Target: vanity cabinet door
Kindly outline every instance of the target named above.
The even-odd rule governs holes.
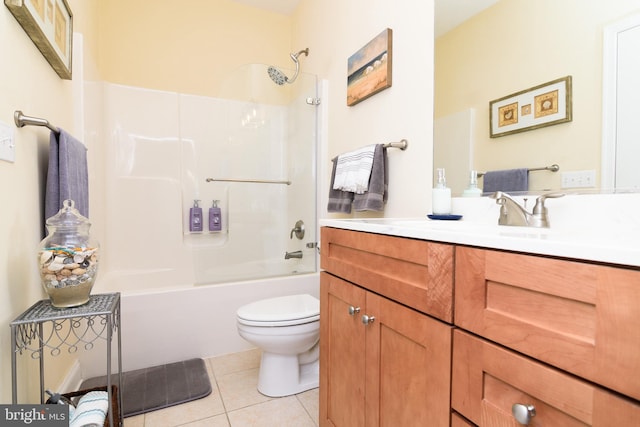
[[[374,320],[366,326],[367,331],[366,340],[366,425],[395,427],[400,426],[415,426],[448,427],[450,415],[450,385],[452,326],[444,323],[378,295],[368,292],[365,316],[373,316]]]
[[[640,425],[640,406],[637,402],[627,399],[556,369],[457,329],[453,335],[452,408],[480,427],[518,427],[526,424],[515,419],[511,409],[514,404],[522,405],[521,410],[527,414],[526,406],[531,405],[535,412],[528,425],[551,427],[586,427],[635,426]]]
[[[452,326],[437,320],[322,271],[321,277],[320,396],[320,425],[336,427],[419,426],[448,427],[450,416],[450,383]]]
[[[366,301],[365,297],[366,291],[327,273],[321,272],[320,306],[320,425],[335,427],[365,427],[365,329],[360,317],[365,308]]]
[[[467,330],[636,399],[640,399],[640,288],[640,271],[629,269],[529,255],[458,246],[456,250],[455,285],[455,324]]]

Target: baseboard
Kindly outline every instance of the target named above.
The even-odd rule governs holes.
[[[82,382],[82,378],[81,367],[79,361],[75,360],[71,368],[56,390],[56,392],[65,393],[78,390]]]

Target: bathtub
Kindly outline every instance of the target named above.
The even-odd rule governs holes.
[[[163,289],[135,293],[127,291],[122,293],[121,308],[122,360],[123,372],[193,358],[206,358],[251,349],[251,345],[239,337],[236,328],[236,311],[240,306],[256,300],[298,293],[307,293],[319,298],[319,272],[289,276],[211,285],[190,286],[177,289]],[[105,375],[104,346],[97,345],[92,351],[80,352],[79,357],[82,379]],[[114,337],[113,350],[115,355],[117,341]],[[113,369],[118,369],[114,359]]]
[[[238,282],[238,273],[242,272],[242,281],[259,280],[264,280],[268,278],[308,273],[317,270],[316,265],[319,260],[316,248],[305,248],[301,250],[303,257],[299,259],[294,258],[286,260],[284,247],[278,257],[264,259],[263,255],[258,259],[246,260],[247,256],[241,254],[231,253],[225,256],[211,251],[194,251],[194,282],[197,286],[234,282]],[[292,245],[298,249],[298,245]]]

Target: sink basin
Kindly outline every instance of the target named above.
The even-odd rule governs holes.
[[[460,221],[446,221],[423,219],[385,219],[379,220],[381,224],[387,225],[397,228],[404,228],[409,229],[451,233],[463,233],[467,235],[485,235],[500,236],[509,238],[530,239],[564,240],[577,241],[591,240],[607,234],[611,235],[611,230],[606,231],[601,229],[584,230],[561,228],[542,228],[522,226],[516,226],[498,225],[497,222],[492,224],[470,221],[458,220]]]

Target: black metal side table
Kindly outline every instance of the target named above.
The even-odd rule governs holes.
[[[12,403],[17,404],[17,354],[27,352],[34,359],[39,359],[41,403],[44,403],[44,351],[49,351],[52,356],[58,356],[65,347],[69,353],[74,353],[80,349],[90,350],[99,338],[106,339],[107,379],[107,392],[111,397],[112,343],[113,333],[117,331],[118,375],[118,407],[122,409],[122,377],[120,307],[120,293],[92,294],[88,303],[78,307],[61,309],[53,307],[47,298],[36,303],[11,322]],[[122,425],[122,417],[114,424],[113,404],[109,400],[109,426]],[[51,323],[51,328],[45,333],[44,323]]]

